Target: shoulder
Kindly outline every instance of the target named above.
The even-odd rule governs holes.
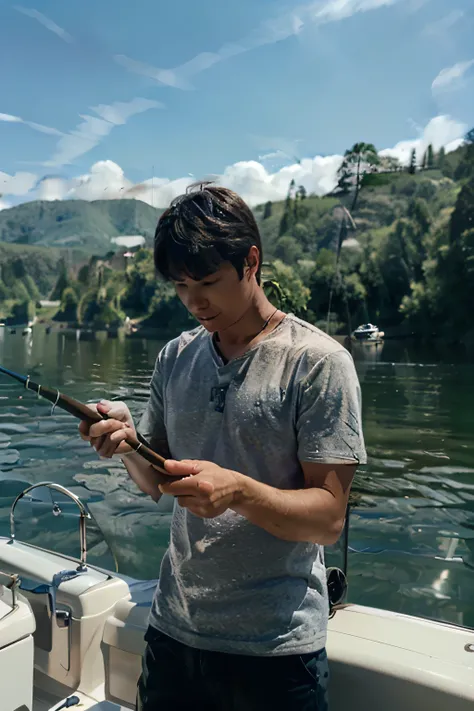
[[[286,336],[290,353],[294,361],[307,372],[316,367],[320,367],[332,363],[342,363],[353,364],[352,356],[342,344],[315,326],[289,313],[286,318]]]
[[[208,335],[206,330],[201,326],[197,326],[196,328],[183,332],[178,336],[166,343],[159,352],[157,360],[161,368],[168,370],[173,367],[177,360],[184,355],[192,352],[194,354],[198,350],[207,346]]]

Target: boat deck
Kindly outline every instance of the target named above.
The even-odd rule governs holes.
[[[78,711],[130,711],[129,707],[121,706],[107,700],[99,701],[83,694],[75,692],[73,696],[77,696],[81,701],[77,704],[69,707],[71,711],[78,709]],[[33,706],[32,711],[55,711],[60,708],[62,703],[66,700],[65,698],[55,699],[52,697],[46,697],[43,692],[35,692],[33,700]]]

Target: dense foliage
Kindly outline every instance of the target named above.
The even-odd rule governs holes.
[[[340,168],[337,188],[328,197],[309,196],[304,188],[291,181],[285,201],[262,204],[254,209],[263,239],[265,288],[273,303],[333,332],[346,333],[362,322],[372,321],[391,333],[413,332],[420,336],[441,335],[453,341],[474,339],[474,329],[468,310],[474,299],[474,132],[469,133],[462,148],[447,154],[429,147],[422,157],[413,153],[408,166],[401,166],[394,158],[380,157],[372,144],[358,143],[346,152]],[[62,300],[57,319],[103,327],[122,323],[126,315],[162,329],[190,328],[194,323],[177,300],[172,287],[159,281],[154,272],[151,249],[140,248],[131,259],[110,254],[84,260],[79,270],[71,268],[71,262],[54,257],[55,284],[51,284],[50,267],[44,269],[42,278],[10,256],[0,284],[0,301],[13,294],[16,302],[48,296]],[[121,201],[111,201],[110,214],[129,213],[129,205],[121,207]]]

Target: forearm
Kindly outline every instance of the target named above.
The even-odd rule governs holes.
[[[325,489],[315,488],[300,490],[280,490],[241,475],[241,487],[236,499],[237,503],[231,506],[233,510],[242,515],[250,521],[275,536],[284,540],[299,542],[311,542],[323,545],[331,545],[337,541],[342,530],[344,522],[344,514],[341,516],[332,494]]]
[[[151,496],[156,503],[162,495],[159,489],[160,475],[139,453],[133,452],[120,456],[131,478],[137,486],[142,492]]]

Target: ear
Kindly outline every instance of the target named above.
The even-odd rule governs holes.
[[[249,280],[254,276],[256,276],[259,266],[260,256],[258,248],[254,244],[250,249],[247,256],[246,260],[247,268],[247,275]]]

